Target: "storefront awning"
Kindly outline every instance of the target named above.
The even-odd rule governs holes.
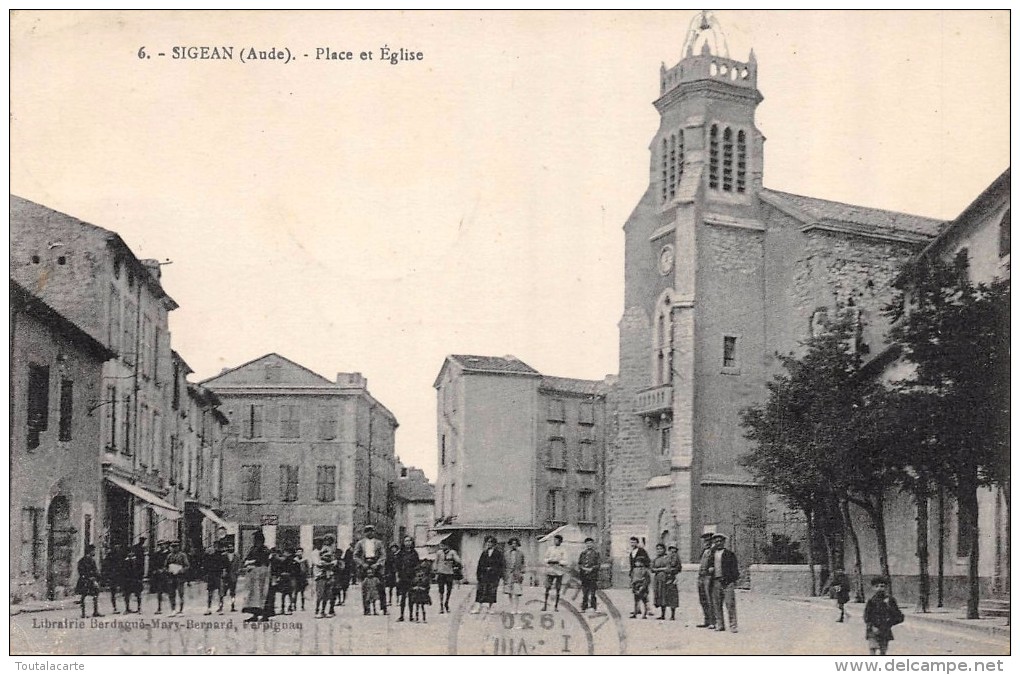
[[[181,516],[181,510],[167,502],[151,492],[120,478],[113,476],[106,476],[105,479],[110,483],[159,509],[164,517],[168,519],[179,519]]]
[[[230,529],[237,525],[229,523],[211,509],[201,506],[197,506],[198,511],[201,512],[204,517],[216,524],[229,530]]]
[[[425,546],[437,546],[439,545],[450,536],[450,533],[439,533],[433,535],[425,542]]]

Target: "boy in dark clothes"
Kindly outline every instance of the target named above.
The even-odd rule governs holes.
[[[887,593],[888,581],[883,577],[874,577],[871,582],[874,592],[873,596],[867,602],[864,613],[864,619],[866,626],[866,638],[871,655],[886,655],[889,641],[893,639],[891,627],[904,621],[904,616],[900,610],[894,598]]]

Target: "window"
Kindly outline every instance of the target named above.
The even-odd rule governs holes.
[[[669,143],[669,196],[671,199],[675,197],[677,180],[677,139],[675,134],[670,136]]]
[[[40,433],[48,429],[49,393],[49,367],[33,364],[29,364],[27,415],[28,439],[27,446],[30,451],[39,447],[40,441]]]
[[[33,507],[22,508],[21,541],[22,546],[21,557],[21,573],[30,574],[34,577],[40,577],[42,570],[43,536],[42,519],[43,515],[42,509]]]
[[[722,188],[725,191],[733,191],[733,158],[734,148],[732,131],[729,127],[725,127],[723,134],[723,158],[722,165],[723,169]]]
[[[108,320],[108,345],[114,351],[118,350],[119,343],[121,335],[121,302],[119,290],[115,286],[111,285],[110,292],[110,302]]]
[[[158,326],[153,328],[152,351],[152,359],[151,376],[154,381],[158,381],[159,377],[159,366],[160,350],[161,332]]]
[[[260,404],[253,404],[248,407],[248,413],[245,428],[245,437],[249,439],[260,438],[263,436],[263,413],[264,407]]]
[[[132,451],[132,427],[131,423],[132,397],[129,393],[123,401],[124,405],[123,410],[123,430],[122,437],[121,452],[126,455],[131,455]]]
[[[133,301],[127,300],[125,304],[123,335],[123,342],[121,346],[121,356],[125,363],[132,364],[136,363],[137,349],[137,323],[138,319],[137,312],[137,307]]]
[[[666,425],[659,428],[659,442],[660,452],[662,456],[670,456],[670,448],[671,426]]]
[[[733,336],[724,336],[723,343],[723,367],[734,368],[738,366],[737,355],[737,338]]]
[[[673,319],[671,306],[672,304],[669,295],[664,295],[659,303],[654,329],[653,342],[653,353],[654,357],[653,370],[653,384],[657,386],[672,384],[673,376]]]
[[[1011,209],[1007,209],[1001,219],[999,226],[999,257],[1001,258],[1010,255],[1010,227]]]
[[[441,487],[440,516],[445,519],[447,512],[447,487],[444,483]]]
[[[170,457],[169,455],[170,472],[169,481],[171,485],[175,485],[179,478],[180,472],[178,467],[179,455],[178,437],[172,434],[170,438]]]
[[[150,435],[148,406],[141,403],[139,417],[139,432],[138,461],[140,466],[145,467],[149,467],[149,459],[148,454],[150,447]]]
[[[579,412],[578,423],[581,425],[595,425],[594,410],[594,404],[590,402],[582,402],[579,406]]]
[[[742,193],[746,191],[746,167],[747,163],[746,140],[746,131],[740,130],[737,135],[737,163],[736,186],[737,192]]]
[[[318,501],[323,502],[331,502],[336,500],[336,467],[333,465],[321,465],[317,467],[317,479],[316,484],[317,488],[316,492]]]
[[[593,434],[591,434],[592,427],[582,427],[578,447],[579,452],[578,463],[578,471],[597,471],[597,466],[595,451],[595,447]]]
[[[300,438],[300,410],[297,405],[285,404],[280,406],[280,438]]]
[[[173,363],[172,374],[173,381],[172,402],[172,410],[178,410],[180,405],[180,362],[175,359]]]
[[[280,364],[268,364],[265,368],[265,382],[277,383],[280,382],[281,377],[282,367]]]
[[[669,177],[668,168],[669,164],[668,159],[669,148],[668,139],[664,138],[662,140],[660,155],[661,171],[661,199],[664,203],[669,198]]]
[[[565,437],[565,423],[557,421],[548,421],[548,435],[549,439],[561,439]]]
[[[555,469],[566,469],[565,463],[566,445],[563,438],[550,439],[548,449],[547,467]]]
[[[262,499],[261,488],[261,471],[262,467],[259,465],[243,465],[241,473],[241,501],[257,501]],[[190,472],[190,462],[189,464],[189,474]]]
[[[161,416],[158,410],[153,410],[152,417],[152,445],[150,451],[150,455],[152,463],[151,466],[152,470],[158,472],[162,467],[162,448],[163,432]]]
[[[106,448],[108,451],[115,452],[117,448],[117,430],[118,426],[117,413],[117,394],[115,385],[108,385],[106,390],[107,394],[105,404],[107,409],[106,414]]]
[[[457,494],[456,489],[456,484],[454,481],[450,486],[450,512],[449,512],[451,516],[456,516],[457,512],[456,503],[456,498]]]
[[[710,127],[709,152],[709,187],[712,189],[719,189],[719,132],[718,125],[714,124]]]
[[[547,496],[547,519],[553,521],[564,521],[563,508],[563,503],[562,490],[558,489],[553,489],[548,491]]]
[[[549,402],[549,407],[548,420],[553,421],[565,421],[565,412],[563,399],[551,399]]]
[[[145,377],[150,377],[152,369],[150,361],[153,354],[152,349],[152,336],[153,330],[152,321],[150,317],[146,315],[142,317],[141,337],[141,341],[138,358],[138,365],[140,374]]]
[[[337,411],[335,405],[325,405],[320,408],[319,429],[319,436],[321,440],[334,440],[337,436]]]
[[[293,502],[298,500],[298,483],[299,467],[295,465],[280,465],[280,487],[281,501],[288,502]]]
[[[577,519],[581,522],[594,522],[593,495],[592,491],[579,491],[577,497]]]
[[[444,433],[441,437],[441,464],[446,466],[446,436]]]

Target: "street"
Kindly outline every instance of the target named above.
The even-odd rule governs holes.
[[[306,609],[265,624],[244,624],[242,612],[205,616],[204,588],[193,582],[183,616],[154,615],[155,599],[146,595],[142,614],[111,615],[108,594],[100,597],[101,619],[79,621],[79,609],[26,613],[10,617],[11,653],[96,655],[141,654],[473,654],[618,653],[622,643],[627,654],[834,655],[866,655],[862,617],[863,605],[849,605],[849,622],[836,624],[834,606],[791,602],[777,597],[738,592],[739,634],[695,628],[701,617],[695,593],[681,593],[677,620],[630,619],[631,601],[626,589],[610,589],[602,595],[600,611],[608,598],[617,610],[582,617],[578,610],[580,599],[566,589],[559,612],[541,612],[541,588],[526,588],[522,616],[503,615],[500,604],[492,614],[470,614],[474,586],[460,586],[454,591],[450,614],[439,614],[437,603],[428,608],[428,623],[396,622],[399,610],[386,616],[363,616],[358,587],[352,587],[349,603],[337,609],[336,618],[315,619],[309,602]],[[1009,639],[910,619],[895,629],[890,655],[1008,655]]]

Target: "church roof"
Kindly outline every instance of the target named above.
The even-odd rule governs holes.
[[[807,224],[817,223],[840,226],[865,234],[877,234],[897,232],[922,238],[937,236],[945,221],[900,212],[854,205],[763,188],[758,192],[763,200]]]

